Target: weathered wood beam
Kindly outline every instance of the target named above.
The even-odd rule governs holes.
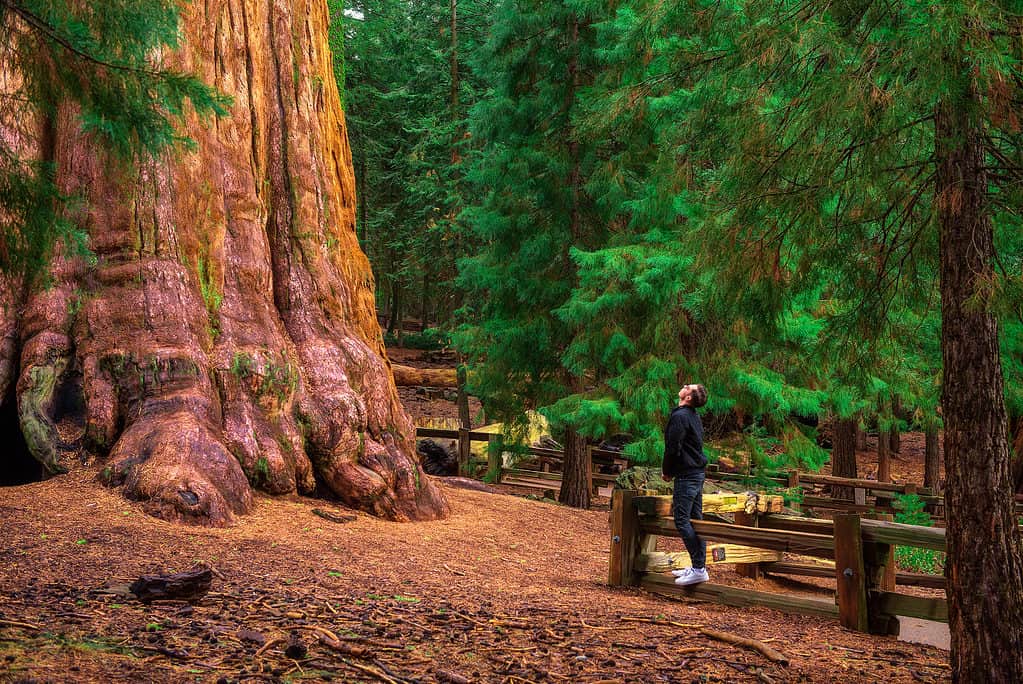
[[[756,591],[709,583],[704,583],[682,587],[675,585],[670,575],[648,574],[643,576],[640,584],[643,589],[669,597],[701,600],[739,607],[754,606],[768,607],[785,612],[830,617],[834,618],[838,616],[838,609],[833,599],[815,599],[783,594]]]
[[[948,622],[948,605],[945,599],[919,597],[891,592],[872,592],[871,600],[873,609],[885,614]]]
[[[732,544],[708,544],[706,561],[708,565],[715,564],[746,563],[773,562],[781,561],[783,553],[779,551],[768,550]],[[688,567],[692,565],[690,556],[687,551],[673,552],[654,552],[641,554],[636,561],[636,569],[641,572],[667,572],[673,569]]]
[[[705,520],[694,520],[692,523],[698,534],[708,540],[782,551],[825,558],[834,558],[834,541],[831,536],[769,529],[743,527],[725,523],[710,522]],[[677,534],[673,521],[669,519],[644,516],[640,520],[640,528],[644,533],[672,536]]]
[[[392,363],[391,368],[396,386],[458,387],[456,369],[441,368],[421,369]]]

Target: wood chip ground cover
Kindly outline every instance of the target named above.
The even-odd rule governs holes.
[[[504,494],[489,494],[442,485],[454,511],[447,520],[412,524],[389,523],[315,499],[260,497],[255,513],[228,529],[201,529],[155,520],[94,481],[95,472],[83,471],[40,483],[0,490],[0,682],[275,682],[279,681],[426,682],[875,682],[945,681],[947,654],[939,650],[845,631],[832,621],[770,611],[671,601],[636,590],[607,588],[608,512],[580,511]],[[216,571],[212,591],[194,605],[176,601],[142,604],[127,593],[127,585],[142,574],[184,571],[203,563]],[[759,640],[789,657],[788,667],[773,663],[758,652],[712,640],[699,632],[700,626]],[[311,513],[314,508],[357,517],[340,525]],[[714,581],[744,585],[750,581],[716,569]],[[305,654],[289,658],[285,651],[296,638]],[[784,585],[761,579],[756,588],[780,590]]]

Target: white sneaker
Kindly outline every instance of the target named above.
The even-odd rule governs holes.
[[[693,568],[688,567],[684,568],[671,570],[671,574],[676,577],[681,577],[689,575],[692,569]]]
[[[709,581],[708,571],[704,568],[699,569],[691,568],[686,568],[681,571],[685,574],[676,575],[675,584],[681,586],[690,585]]]

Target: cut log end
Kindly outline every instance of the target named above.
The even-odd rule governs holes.
[[[155,600],[182,600],[193,602],[202,598],[210,589],[213,577],[213,571],[209,568],[198,568],[191,571],[168,575],[144,575],[130,585],[130,590],[142,603],[149,603]]]

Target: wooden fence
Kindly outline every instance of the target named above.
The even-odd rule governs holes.
[[[416,438],[452,439],[456,441],[460,476],[471,476],[471,456],[470,443],[475,442],[488,442],[488,472],[494,480],[505,484],[544,491],[559,491],[561,482],[561,473],[552,471],[552,466],[561,463],[565,457],[563,451],[537,447],[522,447],[522,453],[535,457],[536,468],[505,467],[503,463],[504,446],[502,435],[463,429],[446,429],[426,427],[416,427]],[[617,474],[599,473],[600,466],[617,465],[626,468],[630,463],[618,452],[598,449],[591,446],[587,448],[591,464],[589,476],[590,480],[590,491],[610,496]]]
[[[838,617],[843,626],[865,632],[895,635],[899,627],[895,615],[947,621],[947,602],[943,599],[911,596],[894,591],[900,582],[939,587],[936,580],[921,581],[921,576],[895,573],[894,546],[907,546],[945,551],[945,529],[914,526],[866,518],[857,513],[836,513],[833,520],[818,520],[781,515],[768,509],[737,517],[737,524],[704,520],[692,522],[698,533],[709,542],[708,559],[712,562],[713,543],[734,545],[747,550],[738,559],[725,553],[719,562],[736,562],[743,574],[764,572],[835,578],[836,599],[828,600],[744,589],[706,583],[679,588],[665,569],[683,566],[676,554],[665,563],[665,554],[655,553],[657,536],[679,536],[669,515],[671,498],[633,490],[615,490],[612,502],[609,584],[613,586],[639,586],[658,593],[707,600],[737,606],[759,605],[792,612]],[[811,558],[816,562],[782,560],[785,552]],[[748,550],[773,553],[774,557],[762,558]]]

